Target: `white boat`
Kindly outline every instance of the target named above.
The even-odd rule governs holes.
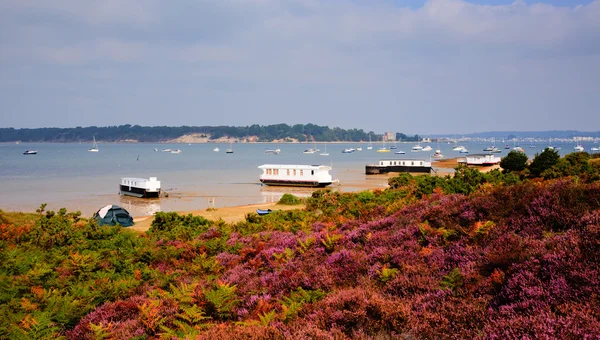
[[[424,147],[423,146],[422,151],[431,151],[432,149],[432,147],[428,145]]]
[[[312,154],[316,153],[320,151],[316,146],[316,142],[314,142],[314,148],[310,148],[303,151],[304,154]]]
[[[93,147],[87,150],[90,152],[99,152],[99,149],[95,139],[95,136],[93,136]]]
[[[453,151],[460,151],[466,148],[463,146],[457,146],[453,148]]]
[[[369,145],[367,146],[367,150],[371,150],[372,148],[372,143],[370,133],[369,135]]]
[[[166,148],[161,151],[166,152],[170,153],[172,150],[168,148]]]
[[[413,152],[419,152],[423,150],[423,147],[419,144],[416,145],[411,148],[412,153]]]
[[[356,151],[356,149],[352,148],[346,148],[342,150],[342,153],[352,153]]]
[[[124,195],[132,196],[140,198],[154,198],[159,197],[161,190],[161,184],[156,177],[151,177],[147,179],[143,178],[121,178],[121,183],[119,189],[119,194]]]
[[[574,151],[577,152],[582,152],[584,151],[584,147],[580,144],[579,143],[574,147]]]
[[[360,146],[356,148],[356,151],[362,151],[362,146],[361,148]]]
[[[181,153],[181,150],[180,149],[176,149],[171,151],[170,152],[170,153],[177,154]]]
[[[366,175],[374,174],[382,174],[392,172],[424,173],[430,173],[432,169],[431,162],[427,161],[423,159],[388,159],[386,160],[381,160],[376,164],[370,164],[366,165],[365,170]]]
[[[518,152],[521,153],[525,153],[524,149],[519,146],[517,146],[513,148],[513,150]]]
[[[465,148],[467,147],[463,147],[459,152],[460,153],[469,153],[468,149]]]
[[[22,153],[25,155],[34,155],[38,153],[38,151],[36,150],[26,150],[26,151]]]
[[[330,185],[333,181],[331,174],[328,172],[332,169],[330,166],[320,165],[295,165],[273,164],[265,164],[258,167],[264,171],[259,178],[260,182],[266,185],[277,186],[291,186],[314,187],[324,187]]]
[[[437,149],[436,148],[434,155],[431,156],[434,158],[439,159],[444,157],[442,153],[441,154],[441,150]]]
[[[216,147],[212,150],[215,152],[219,152],[221,150],[217,147]]]
[[[598,147],[593,147],[589,149],[592,151],[600,151],[600,148]]]
[[[328,144],[325,144],[325,149],[323,153],[320,153],[321,156],[329,156],[329,154],[326,149],[326,145]]]
[[[275,149],[266,148],[264,152],[267,153],[276,154],[278,154],[282,151],[279,148]]]
[[[497,164],[499,164],[501,160],[501,158],[495,155],[491,154],[475,154],[466,156],[465,161],[459,161],[459,163],[466,163],[467,165],[484,166],[489,166]]]
[[[154,151],[157,152],[159,150],[156,148],[154,148]]]
[[[233,153],[233,149],[232,145],[233,141],[230,141],[230,148],[226,149],[226,151],[224,151],[228,154],[232,154]]]
[[[396,151],[395,154],[404,154],[407,152],[400,150],[398,151]]]

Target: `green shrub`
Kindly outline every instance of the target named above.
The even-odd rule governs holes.
[[[278,203],[280,204],[289,205],[296,205],[301,204],[302,200],[297,197],[291,194],[287,193],[282,196]]]

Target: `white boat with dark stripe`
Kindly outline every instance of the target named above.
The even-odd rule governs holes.
[[[120,191],[120,195],[125,195],[132,196],[140,198],[155,198],[159,197],[161,190],[161,184],[156,177],[151,177],[147,179],[143,178],[121,178]]]
[[[262,184],[273,186],[289,186],[312,187],[324,187],[332,184],[333,180],[331,174],[328,172],[332,169],[330,166],[320,165],[296,165],[274,164],[265,164],[258,167],[258,168],[264,170],[259,179]]]
[[[383,174],[392,172],[396,172],[403,173],[401,172],[414,173],[430,173],[432,169],[431,162],[423,159],[385,159],[380,161],[376,164],[370,164],[366,165],[365,172],[367,175],[372,174]]]

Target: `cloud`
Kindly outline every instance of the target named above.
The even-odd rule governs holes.
[[[319,0],[159,1],[155,0],[105,1],[60,0],[54,1],[0,1],[0,67],[18,81],[0,81],[7,107],[21,94],[34,91],[42,92],[63,77],[80,76],[79,93],[89,99],[77,104],[101,107],[106,93],[114,103],[115,117],[126,123],[141,117],[127,100],[138,100],[145,113],[155,115],[157,124],[220,124],[269,123],[281,116],[281,122],[335,124],[381,130],[395,123],[407,132],[464,131],[509,128],[511,123],[494,117],[517,118],[531,128],[579,127],[563,115],[574,107],[591,122],[600,124],[593,112],[600,102],[592,93],[600,91],[597,80],[600,74],[600,0],[573,5],[569,7],[519,1],[504,5],[488,5],[460,0],[429,0],[419,7],[406,7],[387,0]],[[134,97],[101,89],[108,85],[103,76],[109,77],[114,87],[122,86],[137,93]],[[168,121],[159,121],[170,105],[156,102],[161,97],[173,98],[173,109]],[[70,91],[58,88],[57,107],[68,106]],[[196,119],[188,112],[228,111],[226,115],[210,115],[206,120]],[[373,111],[388,118],[380,123],[371,119]],[[415,115],[433,119],[440,124],[434,126]],[[24,116],[36,114],[15,104]],[[547,114],[557,115],[551,122],[541,120]],[[35,85],[35,77],[45,78],[44,85]],[[467,126],[456,122],[471,121]],[[591,126],[581,123],[579,129]],[[26,124],[30,120],[10,124]]]

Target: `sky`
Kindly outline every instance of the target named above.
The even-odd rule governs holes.
[[[489,131],[600,130],[600,0],[487,0],[214,0],[210,1],[178,0],[0,0],[0,127],[22,128],[131,125],[154,126],[234,126],[308,123],[377,132],[392,131],[413,134],[467,133]]]

